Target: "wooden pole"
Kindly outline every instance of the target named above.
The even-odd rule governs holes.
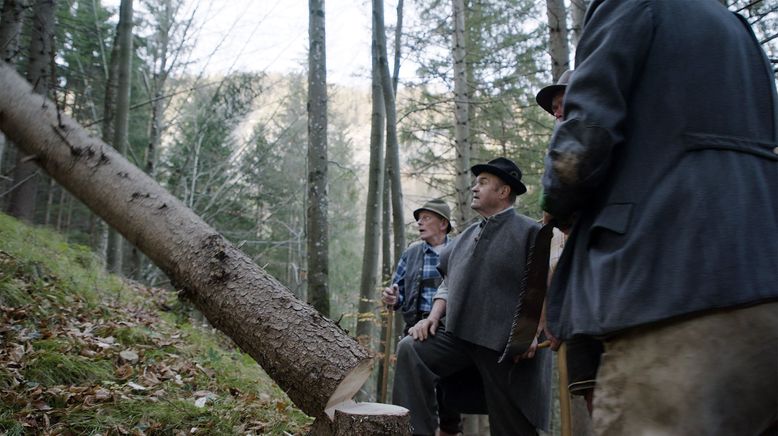
[[[384,349],[382,373],[382,381],[379,394],[379,402],[386,403],[388,398],[388,379],[390,359],[392,353],[391,346],[393,331],[393,311],[390,306],[386,306],[386,316],[384,317],[386,324],[384,343]]]
[[[560,409],[561,431],[561,436],[572,436],[572,424],[570,394],[568,389],[569,381],[566,362],[566,344],[563,343],[559,349],[557,355],[557,362],[559,377],[559,393]]]

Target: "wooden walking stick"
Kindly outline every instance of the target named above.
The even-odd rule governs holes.
[[[388,381],[389,367],[391,355],[391,344],[392,340],[394,319],[392,307],[388,305],[384,307],[386,312],[385,320],[386,324],[384,340],[384,349],[382,373],[382,380],[379,393],[379,402],[386,403],[388,396]]]
[[[557,355],[557,364],[559,379],[559,392],[560,410],[561,432],[561,436],[572,436],[572,426],[571,403],[570,393],[568,388],[569,382],[567,369],[566,348],[566,344],[563,343],[559,349]]]

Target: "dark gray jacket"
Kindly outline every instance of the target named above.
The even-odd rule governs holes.
[[[446,329],[457,337],[501,353],[504,349],[510,333],[515,308],[517,304],[528,251],[540,227],[538,223],[511,210],[493,215],[488,219],[472,225],[465,230],[442,251],[438,268],[444,277],[448,290],[446,313]]]
[[[508,340],[529,250],[540,228],[539,224],[511,209],[497,214],[482,222],[471,225],[442,251],[438,268],[443,275],[448,291],[446,310],[446,330],[461,339],[490,349],[496,361],[502,353]],[[510,380],[504,380],[521,392],[518,405],[526,417],[538,428],[547,428],[549,417],[551,374],[551,353],[547,350],[539,350],[533,359],[522,360],[513,367]]]
[[[579,214],[556,271],[549,293],[548,317],[551,329],[564,339],[579,333],[604,335],[640,325],[710,310],[758,303],[778,299],[778,104],[772,70],[749,27],[715,0],[596,0],[588,9],[584,31],[576,53],[576,68],[565,97],[566,120],[557,128],[550,144],[543,181],[545,208],[559,218]]]

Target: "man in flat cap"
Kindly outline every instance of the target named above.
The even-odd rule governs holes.
[[[433,302],[433,297],[442,279],[437,267],[440,253],[450,240],[448,235],[452,229],[450,222],[450,209],[444,200],[437,198],[428,201],[413,212],[419,232],[420,240],[413,243],[404,251],[398,263],[390,286],[384,289],[382,295],[382,302],[394,310],[401,310],[405,324],[403,334],[407,335],[410,328],[429,315]],[[442,399],[442,393],[439,388],[437,395],[440,435],[456,434],[461,432],[461,417],[458,411],[448,409]],[[408,375],[398,371],[394,377],[404,377]]]
[[[537,222],[516,212],[513,208],[517,196],[527,191],[521,180],[521,171],[512,160],[501,157],[487,163],[473,166],[471,170],[476,179],[471,191],[473,195],[471,206],[483,219],[467,228],[442,251],[438,267],[444,279],[435,296],[429,316],[417,322],[398,346],[397,372],[409,375],[394,380],[393,402],[410,410],[414,434],[433,434],[435,430],[436,397],[434,388],[440,379],[473,367],[477,369],[483,381],[491,432],[496,435],[536,435],[538,429],[547,429],[549,419],[551,362],[549,350],[536,350],[535,343],[521,359],[498,362],[510,333],[526,261],[532,242],[540,227]]]

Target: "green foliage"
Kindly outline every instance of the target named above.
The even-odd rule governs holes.
[[[545,11],[534,1],[520,0],[480,1],[466,1],[466,56],[470,105],[470,140],[474,148],[473,163],[482,162],[500,155],[514,159],[523,170],[530,194],[522,197],[520,205],[521,212],[537,216],[541,212],[533,192],[537,192],[542,171],[542,159],[554,121],[534,103],[534,94],[550,80],[546,44]],[[437,0],[417,0],[410,5],[418,12],[418,21],[408,20],[408,47],[403,48],[420,67],[417,71],[417,79],[407,84],[409,98],[403,101],[401,135],[406,147],[413,176],[421,179],[436,190],[452,195],[454,168],[453,83],[450,44],[452,32],[451,4]]]

